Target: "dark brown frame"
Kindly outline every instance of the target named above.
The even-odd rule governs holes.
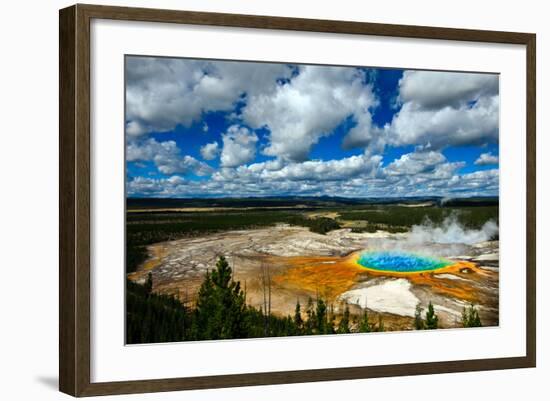
[[[535,262],[536,240],[536,167],[535,163],[536,79],[536,34],[505,32],[321,20],[245,15],[86,5],[77,4],[59,11],[60,47],[59,92],[60,153],[59,192],[60,239],[59,336],[59,390],[74,396],[85,396],[274,384],[398,376],[532,367],[536,367],[536,267]],[[254,28],[430,39],[518,44],[526,46],[527,86],[527,181],[526,302],[526,357],[517,357],[358,367],[337,368],[195,377],[94,383],[90,383],[90,102],[90,22],[92,18],[234,27]]]

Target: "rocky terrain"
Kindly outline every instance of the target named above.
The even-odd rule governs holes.
[[[473,304],[477,306],[484,325],[498,325],[498,268],[499,264],[498,241],[484,241],[466,244],[455,241],[451,243],[431,242],[412,233],[392,234],[381,231],[374,233],[355,233],[348,229],[335,230],[323,235],[311,232],[306,228],[284,225],[278,225],[273,227],[225,232],[148,245],[149,258],[137,271],[128,275],[130,279],[143,283],[150,271],[153,277],[154,291],[175,295],[186,304],[192,305],[197,291],[207,270],[213,268],[219,255],[226,256],[233,270],[235,279],[246,289],[247,303],[258,307],[262,304],[265,287],[261,279],[267,275],[271,280],[272,312],[284,315],[292,314],[297,300],[305,305],[308,297],[323,296],[336,313],[347,303],[353,314],[358,314],[366,308],[371,312],[383,316],[388,330],[410,329],[417,304],[426,309],[429,302],[433,303],[442,327],[458,327],[463,307]],[[370,250],[399,250],[446,258],[455,263],[450,266],[430,272],[416,273],[396,273],[373,271],[358,265],[355,260],[359,251]]]

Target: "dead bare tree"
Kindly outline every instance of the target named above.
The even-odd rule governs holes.
[[[271,288],[272,290],[271,281],[270,266],[268,263],[267,268],[268,288],[268,316],[272,315],[271,314],[271,295],[272,293]],[[268,329],[269,327],[269,320],[268,322]]]
[[[267,319],[266,315],[267,311],[267,302],[266,285],[266,281],[265,266],[263,260],[261,263],[261,277],[262,281],[263,299],[263,304],[264,326],[264,336],[267,336]]]
[[[261,264],[261,274],[262,280],[263,300],[264,322],[264,335],[267,336],[269,332],[269,320],[271,313],[271,282],[270,267],[262,261]]]

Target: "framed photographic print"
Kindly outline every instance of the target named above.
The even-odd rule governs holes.
[[[60,391],[76,396],[131,393],[531,367],[536,362],[535,259],[535,34],[85,5],[76,5],[60,11]]]

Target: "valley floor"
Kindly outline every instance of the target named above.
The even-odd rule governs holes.
[[[323,297],[337,315],[347,303],[353,316],[359,316],[364,309],[383,318],[386,330],[406,330],[412,328],[415,310],[418,304],[425,309],[430,301],[434,306],[442,328],[461,327],[461,315],[464,307],[474,304],[478,309],[484,326],[498,325],[499,267],[498,241],[487,241],[469,245],[455,244],[419,243],[411,239],[408,233],[392,234],[381,231],[374,233],[354,233],[349,229],[334,230],[324,235],[314,233],[305,228],[280,224],[276,226],[256,229],[231,231],[148,245],[149,258],[137,271],[128,275],[131,280],[143,283],[151,271],[154,285],[153,292],[177,296],[184,304],[192,306],[207,269],[212,271],[219,256],[225,256],[233,270],[234,277],[246,291],[247,303],[257,308],[263,305],[265,288],[263,277],[271,277],[271,313],[292,316],[297,300],[304,306],[309,298]],[[454,262],[452,266],[431,272],[417,273],[400,273],[378,272],[363,268],[355,262],[358,252],[365,250],[399,250],[447,258]]]

